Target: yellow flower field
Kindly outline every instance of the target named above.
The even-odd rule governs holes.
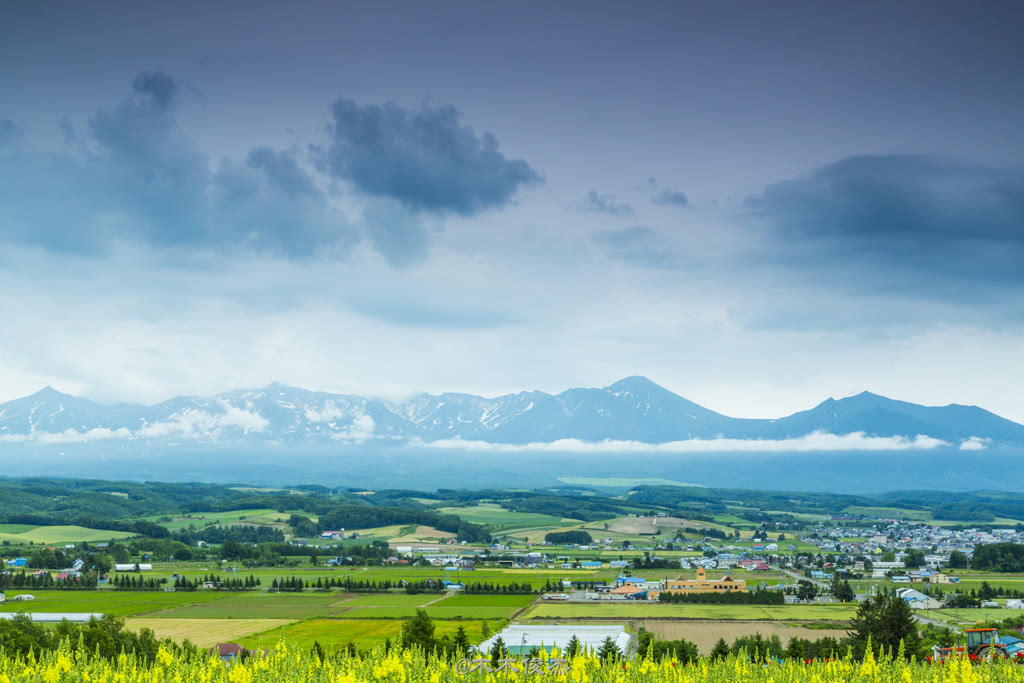
[[[972,664],[965,660],[953,660],[941,665],[890,660],[854,662],[849,659],[810,663],[794,662],[758,664],[734,657],[716,663],[706,659],[692,666],[670,661],[631,660],[623,662],[602,662],[586,655],[567,660],[552,655],[533,660],[502,660],[501,670],[489,671],[490,660],[464,660],[456,664],[435,660],[425,663],[423,657],[408,651],[385,653],[382,648],[362,657],[328,657],[324,662],[308,652],[295,652],[282,645],[265,657],[257,656],[228,665],[215,658],[184,661],[162,648],[151,666],[124,655],[113,661],[73,653],[66,646],[59,650],[28,658],[13,658],[0,654],[0,683],[387,683],[445,683],[461,681],[529,681],[567,683],[714,683],[737,682],[762,683],[988,683],[1024,683],[1024,666],[1005,663]]]

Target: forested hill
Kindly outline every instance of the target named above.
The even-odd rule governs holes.
[[[706,488],[687,486],[641,485],[619,494],[586,487],[567,487],[528,491],[442,489],[425,491],[403,489],[370,491],[309,485],[282,489],[261,489],[214,484],[142,483],[42,478],[13,479],[0,477],[0,524],[71,525],[160,536],[168,532],[159,522],[174,516],[247,510],[271,510],[283,516],[298,511],[318,520],[306,532],[419,524],[454,534],[461,540],[480,542],[490,539],[486,526],[460,517],[457,510],[496,500],[508,511],[592,522],[628,515],[665,513],[670,516],[708,522],[727,516],[757,523],[795,519],[799,516],[857,518],[872,510],[895,510],[908,519],[962,520],[966,523],[993,524],[999,519],[1024,519],[1024,494],[984,491],[964,493],[921,491],[902,491],[866,496],[819,493]]]

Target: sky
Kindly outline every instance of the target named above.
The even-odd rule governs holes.
[[[278,382],[314,389],[397,399],[419,390],[489,394],[605,385],[640,374],[708,408],[738,417],[776,417],[864,390],[929,405],[974,404],[1024,422],[1024,131],[1023,127],[1024,7],[1019,3],[899,2],[895,3],[581,2],[17,3],[4,6],[0,29],[0,402],[49,386],[97,400],[154,403],[179,394],[203,395]]]

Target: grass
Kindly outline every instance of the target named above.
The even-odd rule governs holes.
[[[237,642],[244,637],[263,632],[275,630],[295,622],[286,620],[262,619],[186,619],[133,617],[126,619],[126,627],[130,630],[151,629],[159,639],[170,638],[178,643],[187,639],[197,646],[210,647],[218,643]]]
[[[445,607],[438,605],[423,608],[432,619],[439,620],[458,620],[507,619],[517,609],[512,607]],[[347,619],[402,619],[414,616],[417,608],[413,607],[360,607],[345,611],[340,615]]]
[[[463,595],[457,594],[441,602],[438,606],[453,607],[524,607],[534,600],[536,596],[530,595]]]
[[[481,504],[474,506],[437,508],[439,513],[456,515],[465,521],[480,524],[487,524],[501,527],[516,526],[539,526],[543,525],[564,526],[562,518],[534,513],[524,513],[511,511],[495,504]],[[578,524],[578,520],[569,524]]]
[[[77,526],[41,526],[19,525],[0,525],[0,542],[7,541],[15,545],[25,545],[31,542],[37,545],[56,545],[83,542],[93,543],[138,536],[133,533],[93,529]]]
[[[296,620],[310,617],[327,616],[341,612],[344,608],[340,606],[309,604],[241,604],[224,605],[220,600],[216,602],[169,610],[157,615],[164,618],[189,619],[222,619],[229,614],[230,618],[247,619],[275,619]]]
[[[328,606],[355,597],[351,594],[334,592],[276,593],[272,594],[264,592],[244,592],[240,593],[222,593],[223,598],[219,601],[221,605],[229,606],[242,605],[262,605],[279,606],[283,605],[300,606],[311,606],[315,605]]]
[[[198,528],[202,528],[212,521],[224,525],[243,524],[241,525],[273,524],[280,518],[285,525],[292,512],[280,513],[272,509],[246,509],[230,511],[213,511],[193,512],[183,517],[174,517],[172,522],[161,522],[161,525],[171,530],[179,530],[187,528],[193,524]],[[145,518],[149,521],[158,522],[164,515],[156,515]],[[305,513],[296,510],[295,513],[304,516],[309,516]]]
[[[255,593],[213,594],[220,597],[210,602],[168,610],[155,616],[162,618],[201,619],[222,619],[226,617],[242,619],[274,619],[297,620],[312,617],[323,617],[338,613],[345,609],[345,601],[351,598],[351,594],[337,593],[282,593],[270,594],[261,592]]]
[[[361,649],[369,649],[399,635],[403,624],[400,620],[346,619],[311,619],[290,624],[283,628],[273,628],[257,635],[250,635],[238,641],[245,647],[271,649],[283,638],[290,645],[303,649],[311,648],[314,642],[319,642],[324,649],[339,649],[351,642]],[[435,636],[440,637],[453,637],[460,626],[464,628],[472,644],[482,641],[482,621],[435,621]],[[500,621],[488,621],[491,632],[497,632],[504,624]]]
[[[128,616],[178,608],[188,609],[193,605],[197,606],[218,600],[224,596],[212,593],[158,592],[123,592],[107,590],[97,591],[54,591],[35,590],[29,591],[8,592],[6,602],[0,604],[0,612],[13,612],[22,609],[33,612],[99,612],[122,616]],[[12,598],[19,593],[27,593],[35,596],[35,600],[28,602],[13,602]]]
[[[543,604],[533,605],[520,616],[525,619],[605,618],[684,619],[792,621],[835,621],[853,618],[856,613],[856,606],[837,604],[770,606],[748,605],[686,605],[623,601],[619,602]]]
[[[372,594],[358,597],[344,603],[344,607],[360,607],[367,606],[390,607],[417,607],[439,599],[441,595],[429,594],[410,595],[404,594]]]

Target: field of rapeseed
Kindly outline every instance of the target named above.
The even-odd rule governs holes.
[[[363,656],[319,657],[308,652],[294,652],[283,646],[265,656],[256,656],[227,665],[215,657],[183,660],[162,647],[152,665],[126,655],[111,660],[74,652],[66,644],[59,649],[36,656],[9,657],[0,653],[0,683],[374,683],[395,682],[452,683],[462,681],[531,681],[561,683],[837,683],[841,682],[888,683],[1024,683],[1024,666],[1005,663],[974,664],[965,660],[952,660],[943,664],[909,663],[902,659],[877,661],[870,657],[860,663],[849,659],[818,662],[785,661],[780,663],[757,664],[738,657],[715,662],[705,658],[688,666],[672,660],[653,662],[649,660],[605,661],[584,654],[566,661],[556,655],[528,661],[506,660],[494,665],[488,660],[465,660],[456,665],[439,659],[426,660],[415,652],[378,649]]]

